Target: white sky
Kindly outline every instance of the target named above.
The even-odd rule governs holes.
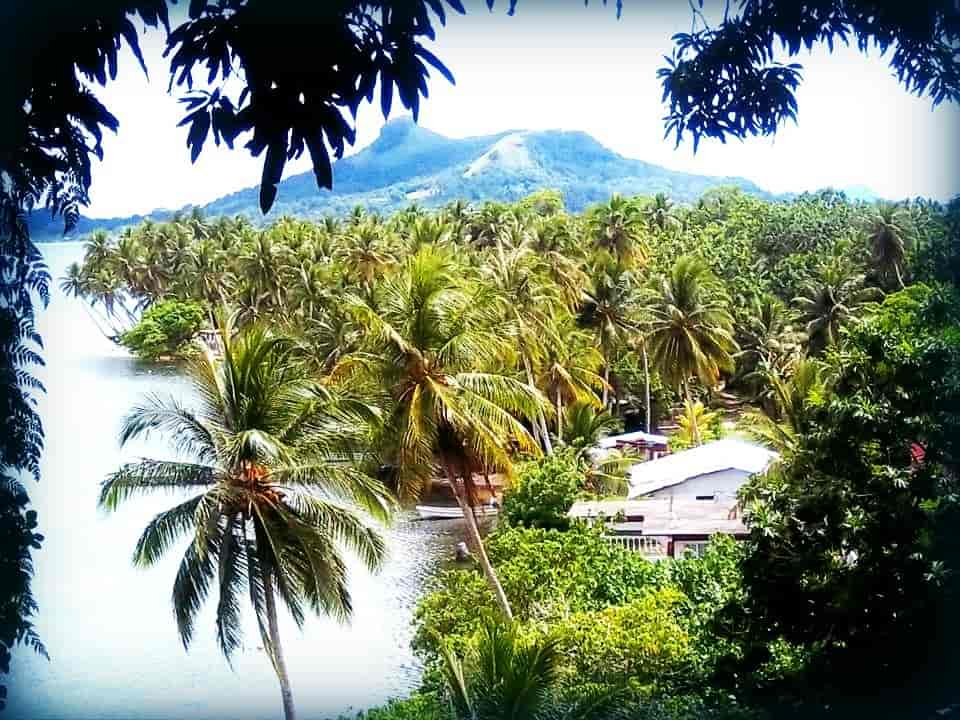
[[[491,15],[478,0],[467,2],[468,16],[450,16],[432,49],[456,75],[456,87],[434,72],[428,99],[421,104],[421,125],[454,138],[512,129],[582,129],[619,154],[702,175],[740,175],[773,192],[865,185],[888,199],[922,195],[944,200],[960,192],[960,177],[954,160],[960,156],[960,107],[944,105],[932,111],[930,102],[907,94],[891,74],[884,59],[841,48],[831,56],[824,49],[794,59],[804,65],[804,80],[798,93],[799,125],[785,125],[773,139],[719,142],[705,139],[695,156],[688,140],[675,150],[672,139],[663,139],[661,89],[655,73],[672,47],[671,34],[690,31],[689,5],[681,0],[647,12],[638,0],[627,1],[622,20],[595,0],[586,8],[577,0],[556,0],[548,12],[532,0],[521,0],[515,17],[507,17],[503,0]],[[141,38],[153,82],[148,82],[131,55],[125,51],[117,81],[96,92],[120,121],[120,131],[104,139],[105,161],[94,165],[90,217],[120,216],[207,202],[259,182],[262,158],[252,158],[239,144],[234,151],[213,145],[211,136],[197,164],[190,166],[185,128],[175,127],[183,115],[177,92],[167,95],[167,64],[161,57],[162,35],[156,32]],[[356,151],[376,138],[383,121],[378,105],[360,109]],[[287,167],[286,175],[308,169],[307,156]],[[401,108],[396,96],[394,114]]]

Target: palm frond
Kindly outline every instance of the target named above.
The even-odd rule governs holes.
[[[160,489],[169,490],[210,486],[217,482],[221,475],[219,469],[209,466],[183,462],[150,460],[144,459],[137,463],[125,464],[102,483],[99,499],[99,506],[111,511],[115,510],[122,502],[133,495],[142,494]]]
[[[198,495],[168,510],[162,512],[155,516],[145,528],[136,545],[133,556],[133,563],[140,567],[148,567],[154,564],[178,538],[193,530],[194,516],[198,505],[203,499],[204,495]]]
[[[197,416],[183,407],[172,395],[166,397],[153,394],[144,397],[142,404],[134,406],[121,422],[120,443],[124,445],[135,437],[147,439],[154,433],[158,433],[170,439],[173,448],[176,452],[191,456],[203,462],[214,462],[216,444],[212,431]]]
[[[219,552],[218,575],[219,597],[216,613],[217,640],[222,653],[229,661],[233,652],[242,644],[241,606],[239,594],[247,583],[246,573],[247,565],[245,556],[246,547],[243,541],[245,534],[245,524],[242,515],[227,517]]]
[[[386,545],[380,533],[372,527],[366,524],[348,507],[327,502],[306,494],[298,493],[287,496],[286,501],[292,512],[306,524],[313,526],[351,551],[372,571],[380,570],[386,555]]]
[[[198,551],[196,543],[190,543],[185,552],[173,585],[172,602],[178,629],[184,648],[188,648],[192,638],[195,618],[207,596],[211,582],[216,572],[217,555],[220,544],[220,534],[214,533],[209,536],[207,544],[203,552]]]

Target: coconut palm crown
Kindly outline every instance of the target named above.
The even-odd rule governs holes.
[[[707,388],[716,385],[721,371],[733,369],[733,354],[737,347],[732,335],[733,321],[728,308],[729,303],[717,279],[702,260],[687,256],[678,258],[670,272],[656,280],[650,295],[648,341],[654,362],[664,380],[675,387],[685,386],[691,377],[696,376]]]

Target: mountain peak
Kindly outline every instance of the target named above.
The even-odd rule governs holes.
[[[401,145],[408,144],[420,143],[434,139],[444,139],[442,136],[418,125],[411,116],[405,115],[388,121],[382,128],[378,137],[369,147],[376,152],[383,152],[392,150]]]

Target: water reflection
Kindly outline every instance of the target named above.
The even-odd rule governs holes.
[[[173,367],[151,368],[128,357],[100,334],[81,304],[54,292],[53,303],[40,322],[48,365],[41,373],[49,394],[40,404],[48,439],[41,484],[29,487],[47,539],[38,558],[34,592],[42,607],[36,624],[51,654],[50,663],[20,648],[13,657],[6,717],[15,720],[104,720],[114,718],[272,718],[279,713],[279,691],[250,613],[245,618],[246,645],[237,653],[232,670],[221,657],[215,643],[212,603],[201,614],[189,654],[179,643],[169,599],[179,558],[174,551],[149,571],[132,568],[130,558],[137,536],[154,513],[169,506],[174,498],[152,497],[133,500],[119,512],[109,516],[96,509],[99,481],[120,463],[142,456],[167,457],[170,451],[156,440],[119,450],[116,439],[120,418],[144,392],[168,392],[189,401],[187,386]],[[421,670],[409,650],[412,610],[425,582],[449,557],[462,534],[458,522],[424,523],[406,517],[389,530],[390,557],[380,575],[371,576],[358,565],[352,566],[353,622],[343,626],[326,619],[309,619],[301,633],[289,617],[281,617],[281,629],[299,712],[304,718],[322,718],[360,709],[408,691],[418,683]],[[82,256],[79,243],[57,243],[43,247],[54,278],[60,278],[68,264]]]

